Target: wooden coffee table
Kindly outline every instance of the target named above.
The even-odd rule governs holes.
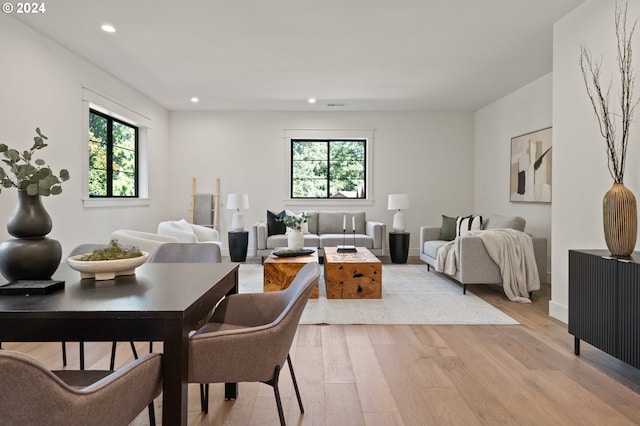
[[[279,291],[288,288],[300,269],[306,264],[310,262],[318,262],[318,254],[316,248],[313,254],[307,255],[291,257],[278,257],[271,253],[264,261],[263,269],[264,281],[264,292],[275,291]],[[318,287],[317,283],[310,297],[313,299],[318,299]]]
[[[324,252],[324,277],[328,299],[381,299],[382,272],[381,261],[367,249],[363,247],[357,247],[357,252],[349,253],[338,253],[336,247],[325,247]]]

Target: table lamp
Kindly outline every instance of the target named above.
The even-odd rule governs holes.
[[[405,215],[400,211],[403,209],[407,209],[410,205],[409,198],[408,194],[389,194],[388,199],[388,210],[397,210],[395,214],[393,220],[393,232],[405,232]]]
[[[248,209],[249,207],[248,194],[230,193],[227,197],[227,209],[232,210],[236,210],[234,213],[232,218],[231,231],[244,231],[243,213],[240,212],[240,209]]]

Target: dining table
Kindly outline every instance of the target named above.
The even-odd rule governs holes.
[[[0,342],[113,341],[159,341],[163,343],[163,360],[162,425],[186,425],[188,408],[188,371],[189,335],[209,320],[216,304],[227,295],[238,292],[238,263],[146,263],[138,267],[133,275],[122,275],[110,280],[81,279],[79,273],[63,262],[51,278],[64,282],[64,288],[47,294],[0,295]],[[225,398],[235,398],[237,394],[237,383],[226,383]]]

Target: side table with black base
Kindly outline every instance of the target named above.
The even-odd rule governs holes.
[[[403,264],[407,262],[409,248],[410,238],[410,233],[406,232],[389,232],[389,241],[390,253],[391,259],[393,263],[398,263]]]
[[[245,262],[247,254],[248,246],[248,231],[229,231],[228,234],[229,249],[231,261],[234,262]]]

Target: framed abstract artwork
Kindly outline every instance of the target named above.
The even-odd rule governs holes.
[[[510,202],[519,202],[551,203],[552,183],[552,127],[543,129],[511,138],[510,189]]]

